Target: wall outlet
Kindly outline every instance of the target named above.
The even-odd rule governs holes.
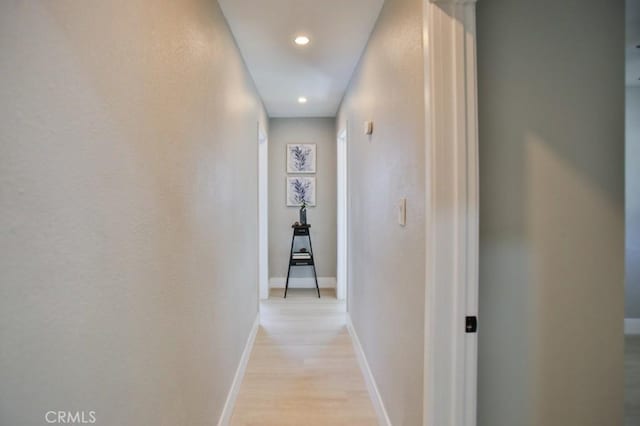
[[[401,198],[400,201],[398,208],[398,222],[400,226],[405,226],[406,224],[406,205],[407,199],[405,198]]]

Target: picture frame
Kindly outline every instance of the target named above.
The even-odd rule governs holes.
[[[287,173],[306,174],[311,174],[316,173],[316,144],[287,144],[286,149],[286,161]]]
[[[286,205],[289,207],[301,207],[303,199],[306,203],[306,205],[312,207],[316,205],[316,178],[307,176],[286,176]]]

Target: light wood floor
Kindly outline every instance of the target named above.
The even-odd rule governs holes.
[[[274,290],[269,300],[261,303],[261,324],[239,393],[231,422],[234,426],[258,425],[262,426],[363,425],[377,425],[376,416],[365,385],[346,325],[345,304],[337,301],[333,292],[323,291],[322,298],[318,300],[314,290],[289,290],[286,300],[282,298],[282,290]]]
[[[626,336],[625,339],[625,426],[636,426],[640,425],[640,336]]]

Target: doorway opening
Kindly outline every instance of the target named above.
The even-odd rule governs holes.
[[[296,297],[330,298],[344,301],[345,289],[345,279],[341,277],[339,286],[337,270],[345,271],[344,249],[339,251],[337,241],[343,234],[338,231],[338,197],[346,201],[346,193],[340,192],[343,184],[337,184],[346,174],[346,157],[342,154],[339,159],[335,117],[272,117],[269,121],[268,146],[260,156],[264,164],[260,169],[261,182],[268,182],[261,187],[260,211],[268,210],[268,215],[262,214],[269,229],[268,235],[263,235],[267,241],[261,241],[261,251],[268,251],[268,256],[262,255],[269,265],[261,274],[260,300],[271,299]],[[343,201],[341,217],[346,217],[346,203]]]

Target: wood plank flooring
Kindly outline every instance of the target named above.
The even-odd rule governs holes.
[[[299,289],[289,290],[286,300],[282,298],[282,290],[273,290],[270,300],[261,302],[261,324],[239,393],[231,422],[235,426],[284,426],[377,425],[377,419],[359,367],[346,325],[345,304],[336,300],[334,291],[323,291],[322,298],[318,300],[314,290]]]
[[[625,426],[640,426],[640,336],[626,336],[625,341]]]

